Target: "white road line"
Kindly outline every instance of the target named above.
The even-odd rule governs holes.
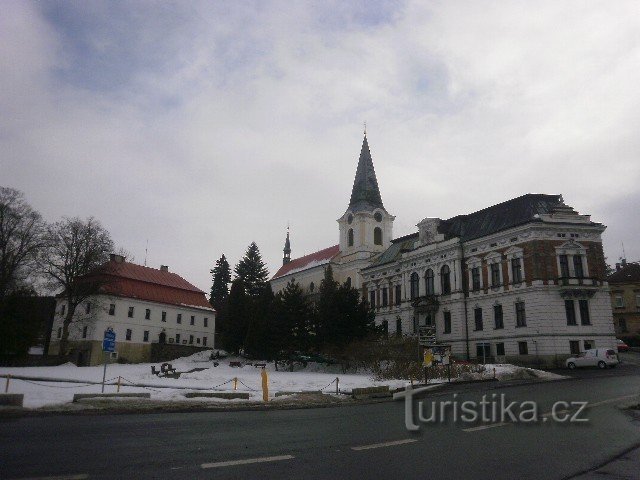
[[[89,474],[76,474],[74,475],[62,475],[56,476],[36,477],[22,478],[19,480],[84,480],[89,478]]]
[[[463,429],[463,431],[468,432],[470,432],[482,430],[499,427],[510,425],[512,424],[507,422],[501,422],[503,423],[499,423],[484,425]]]
[[[417,439],[402,439],[404,440],[399,440],[380,443],[372,444],[368,445],[356,446],[351,447],[352,450],[357,451],[386,447],[414,443],[418,441]]]
[[[255,458],[238,460],[208,463],[201,464],[201,468],[205,469],[210,468],[214,468],[231,466],[252,464],[257,463],[271,462],[278,461],[287,460],[295,458],[291,455],[283,455],[279,456],[261,457]]]

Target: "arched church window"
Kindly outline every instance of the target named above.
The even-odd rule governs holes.
[[[382,231],[380,227],[376,227],[374,230],[374,244],[377,245],[382,245]]]
[[[312,292],[314,291],[315,287],[315,286],[314,282],[311,282],[309,286],[309,291]]]
[[[450,269],[448,265],[444,265],[441,269],[441,285],[442,289],[441,293],[444,295],[447,295],[451,293],[450,273]]]
[[[412,300],[418,297],[419,295],[419,275],[415,272],[411,274],[410,281],[410,296]]]
[[[349,229],[348,232],[348,246],[353,246],[354,244],[354,234],[353,229]]]
[[[346,281],[345,282],[346,286],[350,288],[351,286],[351,277],[347,277]]]
[[[426,292],[427,295],[434,295],[435,291],[434,284],[434,273],[432,269],[428,269],[425,274]]]

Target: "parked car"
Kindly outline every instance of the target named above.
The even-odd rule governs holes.
[[[615,367],[619,362],[616,352],[611,348],[596,348],[594,349],[589,349],[576,356],[572,356],[566,360],[566,367],[570,369],[574,369],[578,367],[587,367],[591,366],[603,369],[609,367]]]
[[[629,350],[629,346],[622,340],[621,339],[617,339],[617,348],[618,352],[626,352]]]

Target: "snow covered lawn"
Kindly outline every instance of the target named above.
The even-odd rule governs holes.
[[[246,365],[241,368],[229,366],[230,362],[237,361],[244,363],[248,360],[229,357],[219,360],[219,366],[215,367],[209,359],[210,350],[169,362],[179,373],[201,367],[205,370],[181,374],[180,379],[160,378],[150,372],[153,365],[158,369],[161,364],[109,364],[107,368],[107,384],[104,393],[116,393],[116,381],[121,377],[121,392],[146,392],[151,394],[152,401],[185,402],[189,401],[228,402],[239,401],[208,398],[186,399],[183,393],[200,390],[233,392],[233,378],[238,378],[237,391],[250,393],[250,401],[262,401],[261,380],[261,369]],[[103,366],[77,367],[73,363],[51,367],[0,368],[0,376],[5,374],[61,380],[56,382],[10,379],[9,393],[24,393],[24,407],[37,408],[69,403],[75,393],[93,393],[101,391],[101,385],[63,382],[63,380],[102,382]],[[335,393],[335,378],[339,378],[340,391],[350,391],[354,388],[387,385],[392,389],[405,386],[407,380],[395,380],[375,381],[370,374],[341,374],[339,366],[325,366],[311,364],[302,371],[275,371],[274,363],[269,363],[266,368],[269,375],[269,389],[271,399],[278,392],[322,391],[326,393]],[[505,379],[518,375],[524,369],[510,365],[488,365],[485,374],[472,374],[476,377],[493,378],[493,368],[496,367],[496,377]],[[549,377],[555,375],[535,370],[529,376]],[[0,391],[4,391],[5,378],[0,380]],[[126,386],[132,383],[140,386]]]

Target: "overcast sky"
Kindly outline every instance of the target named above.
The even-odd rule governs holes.
[[[174,2],[3,1],[0,19],[0,185],[19,188],[48,221],[65,216],[96,216],[116,240],[142,264],[148,239],[148,266],[164,264],[207,292],[210,287],[210,268],[223,252],[234,266],[252,240],[258,244],[272,274],[280,267],[286,227],[290,221],[293,258],[338,243],[337,219],[347,208],[366,120],[369,142],[385,207],[396,216],[394,236],[412,233],[422,217],[448,217],[471,212],[529,192],[563,194],[567,204],[607,225],[604,251],[612,264],[622,253],[623,240],[628,260],[640,260],[640,159],[640,19],[637,0],[625,2],[462,1]]]

